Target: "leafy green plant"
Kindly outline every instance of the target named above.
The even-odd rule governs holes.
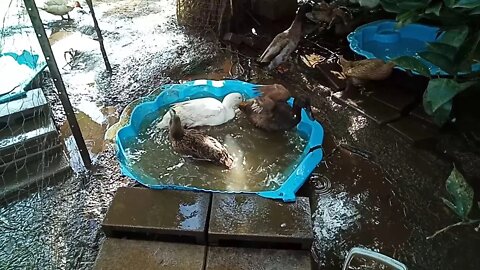
[[[397,14],[398,27],[410,23],[420,21],[439,26],[442,32],[437,41],[428,43],[427,50],[418,54],[420,58],[404,56],[391,60],[403,68],[411,70],[430,78],[430,73],[423,61],[427,61],[437,66],[449,75],[444,78],[432,77],[424,94],[423,103],[426,112],[434,117],[435,122],[440,125],[445,124],[450,118],[453,100],[456,95],[472,87],[479,89],[480,72],[472,72],[472,65],[480,62],[480,0],[380,0],[382,7],[387,11]]]
[[[474,192],[472,188],[466,181],[462,174],[454,167],[450,175],[446,181],[446,188],[452,199],[451,201],[443,197],[442,200],[446,206],[447,206],[463,220],[467,220],[470,212],[472,208],[474,200]]]
[[[451,200],[445,199],[447,198],[442,198],[443,203],[453,211],[458,217],[462,219],[461,221],[454,224],[448,226],[436,232],[431,236],[427,237],[427,239],[431,239],[440,233],[444,232],[453,227],[478,223],[480,222],[480,219],[471,219],[468,217],[474,205],[474,192],[471,186],[467,182],[462,174],[461,174],[455,166],[447,179],[445,184],[448,193],[450,194]],[[477,202],[479,209],[480,207],[480,202]]]

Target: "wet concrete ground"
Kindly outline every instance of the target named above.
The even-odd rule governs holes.
[[[261,83],[282,82],[296,93],[305,93],[313,96],[317,119],[325,126],[325,160],[316,171],[304,192],[312,198],[315,241],[314,254],[321,269],[338,269],[347,251],[354,246],[364,246],[397,258],[413,269],[479,269],[480,236],[473,226],[457,227],[430,240],[424,239],[444,226],[457,222],[456,217],[441,203],[440,196],[446,196],[444,184],[452,165],[429,152],[415,148],[390,129],[383,128],[356,112],[332,102],[328,90],[302,69],[294,64],[286,74],[269,74],[254,65],[251,60],[220,50],[215,42],[185,35],[175,23],[175,0],[149,1],[130,1],[95,1],[96,10],[114,72],[111,76],[105,72],[104,68],[89,15],[73,12],[71,16],[75,21],[71,23],[59,23],[58,18],[40,11],[50,33],[56,32],[54,47],[56,58],[61,67],[69,94],[81,120],[83,132],[96,159],[96,169],[90,173],[80,173],[63,184],[44,189],[26,199],[0,209],[0,263],[7,269],[26,269],[40,266],[57,269],[91,269],[103,235],[99,228],[116,188],[135,184],[120,174],[115,160],[113,148],[102,141],[104,131],[128,103],[154,90],[165,83],[198,78],[222,79],[226,77],[244,79]],[[73,143],[66,126],[62,126],[64,119],[61,106],[53,91],[51,83],[46,79],[45,89],[53,105],[54,115],[68,145]],[[461,147],[452,147],[451,151],[465,153],[465,165],[475,176],[475,157],[468,157],[469,152]],[[78,51],[70,66],[63,59],[63,52],[71,48]]]

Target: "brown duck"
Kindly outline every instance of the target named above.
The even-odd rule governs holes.
[[[340,56],[339,62],[344,74],[348,77],[354,78],[360,80],[383,80],[389,77],[391,74],[395,65],[394,63],[390,62],[385,62],[380,59],[367,59],[356,61],[349,61]]]
[[[303,4],[298,8],[296,16],[289,28],[282,32],[277,35],[259,58],[260,63],[269,63],[268,68],[271,70],[278,67],[281,64],[286,61],[289,56],[296,48],[298,44],[302,37],[302,23],[305,13],[311,10],[311,6],[307,4]]]
[[[364,84],[367,81],[375,81],[387,79],[391,74],[395,65],[394,63],[390,62],[386,62],[380,59],[367,59],[356,61],[349,61],[340,56],[339,63],[343,72],[347,78],[347,91],[353,85],[359,86]]]
[[[258,97],[244,102],[240,103],[239,108],[246,115],[248,120],[256,127],[269,132],[290,130],[295,127],[301,120],[301,114],[302,108],[305,108],[311,117],[312,111],[311,113],[310,99],[302,97],[294,99],[292,108],[288,103],[281,101],[275,101],[267,97]]]
[[[233,166],[233,159],[227,150],[225,146],[216,139],[207,135],[199,130],[193,129],[184,129],[181,122],[180,117],[176,114],[174,110],[170,110],[171,118],[169,124],[169,137],[173,150],[179,154],[189,156],[196,159],[205,160],[229,169]]]
[[[274,101],[282,101],[284,102],[288,100],[291,96],[291,95],[288,89],[286,89],[283,85],[279,84],[272,84],[270,85],[261,85],[256,87],[255,90],[261,93],[261,96],[266,97]]]

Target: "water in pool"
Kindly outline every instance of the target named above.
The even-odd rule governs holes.
[[[209,135],[214,137],[224,143],[234,158],[234,167],[229,170],[213,165],[207,162],[195,161],[181,156],[173,152],[168,137],[168,129],[160,130],[155,127],[156,122],[152,123],[145,123],[139,135],[138,140],[127,147],[128,158],[133,169],[150,178],[148,184],[171,184],[213,190],[240,191],[253,191],[275,190],[284,182],[301,156],[306,143],[295,130],[278,133],[268,133],[254,128],[239,111],[235,119],[221,126],[201,128]]]
[[[407,55],[411,56],[415,56],[418,52],[425,51],[426,47],[426,42],[415,39],[402,38],[399,42],[395,43],[382,43],[375,41],[364,42],[363,47],[364,51],[374,52],[375,56],[378,58],[386,60],[392,59],[401,56]]]

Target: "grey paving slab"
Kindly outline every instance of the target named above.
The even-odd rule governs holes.
[[[200,270],[204,269],[204,260],[206,247],[197,245],[172,243],[164,242],[107,238],[102,245],[93,268],[99,270],[154,270],[158,269],[171,270]]]
[[[224,247],[209,247],[208,250],[206,264],[206,270],[258,270],[262,269],[275,270],[312,270],[311,261],[309,251],[293,250],[263,249]]]
[[[247,194],[213,194],[208,236],[208,241],[213,245],[223,245],[254,244],[258,246],[280,246],[295,249],[299,248],[304,249],[310,249],[313,238],[310,206],[308,197],[298,197],[295,203],[285,203],[278,201],[263,198],[255,195]]]
[[[208,209],[210,201],[211,194],[198,192],[167,190],[155,190],[144,188],[119,188],[116,193],[112,203],[103,222],[102,227],[106,234],[111,236],[132,233],[143,235],[155,235],[156,237],[175,240],[179,240],[198,243],[204,243],[206,236],[206,226]]]

